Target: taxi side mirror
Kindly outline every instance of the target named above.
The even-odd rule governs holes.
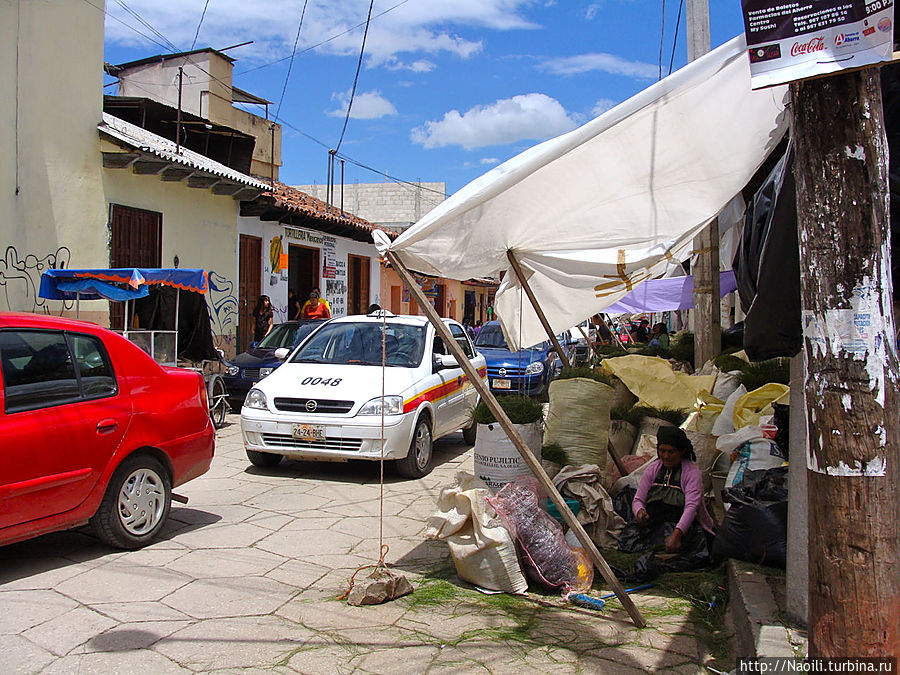
[[[433,354],[433,372],[437,372],[442,369],[458,367],[458,363],[454,356],[442,354]]]
[[[287,348],[282,347],[275,350],[274,357],[281,361],[285,360],[290,352],[291,351]]]

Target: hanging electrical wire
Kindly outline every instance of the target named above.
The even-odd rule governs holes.
[[[197,41],[199,34],[210,0],[206,0],[194,37],[189,51],[193,51]]]
[[[658,69],[658,79],[661,80],[663,76],[662,74],[663,52],[665,28],[665,0],[662,1],[661,25],[659,46]]]
[[[284,83],[282,89],[275,115],[276,119],[279,116],[282,104],[288,84],[299,40],[307,6],[308,0],[304,0],[296,34]]]
[[[675,35],[673,40],[672,51],[671,53],[668,74],[672,74],[675,53],[679,32],[682,9],[684,5],[684,0],[681,0],[679,4],[675,30]]]
[[[358,62],[345,117],[340,137],[335,149],[335,153],[339,151],[341,146],[350,116],[354,98],[365,50],[367,35],[371,19],[374,0],[370,0],[370,5],[365,26]]]

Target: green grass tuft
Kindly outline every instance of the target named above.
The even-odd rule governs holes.
[[[676,426],[680,426],[687,418],[687,413],[682,410],[667,408],[656,408],[648,406],[635,406],[632,410],[634,414],[639,414],[641,418],[646,417],[652,417],[664,420]]]
[[[613,378],[599,370],[590,368],[591,367],[564,367],[557,379],[561,379],[584,378],[593,380],[609,386],[613,386]]]
[[[497,398],[498,403],[514,424],[526,424],[541,421],[543,416],[542,404],[535,399],[524,396],[503,396]],[[480,401],[474,409],[473,414],[474,421],[478,424],[490,424],[497,421],[493,414],[484,401]]]
[[[611,409],[610,412],[610,419],[626,421],[636,427],[638,427],[644,415],[639,406],[636,410],[633,406],[622,405]]]
[[[541,455],[541,459],[563,466],[570,464],[569,457],[566,451],[557,443],[542,446]]]

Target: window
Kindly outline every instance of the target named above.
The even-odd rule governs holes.
[[[470,359],[474,357],[474,351],[464,329],[455,324],[450,324],[451,333],[455,340],[463,350],[466,356]]]
[[[99,340],[91,336],[72,335],[67,338],[66,333],[49,331],[0,331],[0,368],[3,378],[6,412],[10,413],[41,408],[114,395],[117,391],[116,382],[106,354]]]

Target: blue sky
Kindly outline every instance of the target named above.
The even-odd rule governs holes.
[[[679,0],[391,0],[375,0],[355,96],[340,153],[378,173],[345,161],[345,182],[381,182],[388,176],[410,181],[446,181],[449,195],[502,161],[537,143],[570,130],[652,84],[658,78],[663,21],[663,74],[669,70]],[[285,83],[304,0],[207,0],[107,0],[105,61],[116,64],[193,46],[221,48],[253,39],[253,44],[233,49],[234,85],[274,102],[269,111],[283,122],[282,180],[290,184],[326,183],[328,150],[338,143],[359,57],[369,0],[308,0],[287,87]],[[739,0],[710,0],[711,42],[715,48],[743,30]],[[676,70],[687,61],[683,10],[673,65]]]

